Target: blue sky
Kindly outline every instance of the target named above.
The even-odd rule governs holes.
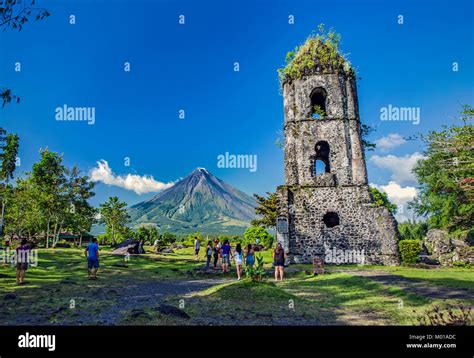
[[[28,171],[39,156],[39,148],[44,147],[63,153],[67,165],[77,164],[86,174],[97,166],[97,161],[105,159],[116,180],[132,173],[138,181],[144,175],[153,176],[155,182],[169,183],[185,176],[197,167],[204,167],[222,179],[248,193],[271,191],[284,182],[283,169],[283,151],[274,144],[283,121],[283,99],[280,94],[276,70],[284,63],[285,53],[304,41],[320,22],[342,34],[341,47],[357,70],[361,121],[377,128],[370,139],[385,138],[381,147],[367,156],[369,181],[386,191],[402,206],[416,185],[408,170],[423,148],[418,141],[403,142],[401,138],[453,123],[462,103],[474,103],[473,1],[399,1],[395,3],[378,1],[237,1],[233,2],[189,1],[37,1],[38,5],[47,8],[52,15],[44,21],[28,23],[21,32],[10,31],[0,33],[0,87],[12,88],[21,98],[21,104],[12,104],[0,111],[0,126],[21,136],[20,171]],[[96,121],[93,126],[83,122],[63,122],[55,120],[55,108],[65,105],[95,107]],[[388,105],[420,108],[420,123],[380,121],[380,109]],[[258,155],[258,170],[217,168],[217,156],[225,153]],[[131,203],[150,197],[154,192],[140,194],[117,186],[98,183],[94,205],[113,194]],[[179,15],[185,15],[185,25],[178,24]],[[123,71],[125,61],[131,64],[130,72]],[[183,120],[177,116],[182,108],[186,112]],[[240,72],[234,72],[234,62],[239,62]],[[21,72],[14,71],[17,62],[21,63]],[[130,158],[130,167],[123,165],[126,157]],[[294,24],[287,23],[290,15],[294,16]],[[70,24],[70,15],[75,15],[75,24]],[[403,24],[398,23],[398,15],[403,15]],[[453,62],[458,63],[458,71],[453,71]],[[391,181],[399,186],[387,187]]]

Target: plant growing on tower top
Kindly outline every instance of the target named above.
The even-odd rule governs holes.
[[[284,83],[299,79],[305,76],[316,74],[343,73],[348,76],[355,77],[355,71],[346,57],[347,56],[340,53],[339,45],[341,38],[340,34],[336,33],[332,28],[325,32],[324,25],[320,24],[317,32],[313,32],[302,45],[298,46],[292,51],[288,52],[285,59],[286,65],[278,70],[279,77],[282,87]]]

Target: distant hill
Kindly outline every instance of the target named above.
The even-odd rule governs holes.
[[[216,233],[227,234],[241,234],[248,227],[251,220],[255,218],[255,210],[256,202],[254,198],[240,191],[216,177],[204,168],[197,168],[186,177],[178,182],[170,188],[166,189],[150,199],[131,206],[129,210],[132,226],[137,226],[141,224],[157,224],[161,232],[168,231],[180,234],[198,231],[210,234]]]

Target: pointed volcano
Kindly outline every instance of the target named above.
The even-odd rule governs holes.
[[[199,231],[210,233],[242,233],[255,216],[255,199],[219,179],[204,168],[197,168],[187,176],[177,182],[171,187],[165,190],[148,200],[141,202],[130,207],[129,211],[133,225],[146,224],[157,224],[161,231],[168,231],[180,233]]]

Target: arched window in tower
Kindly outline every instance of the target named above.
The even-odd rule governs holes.
[[[315,172],[316,176],[321,175],[325,173],[326,173],[326,164],[321,160],[316,160],[315,163]]]
[[[312,118],[317,119],[318,119],[322,118],[326,116],[326,102],[327,94],[323,87],[317,87],[312,91],[310,96],[311,102],[311,114]]]
[[[323,217],[323,222],[325,223],[326,227],[331,228],[339,225],[340,223],[339,217],[337,213],[335,212],[327,212]]]
[[[315,146],[315,153],[316,151],[314,170],[315,168],[315,175],[320,175],[326,173],[330,173],[329,156],[330,150],[328,142],[324,141],[318,141]]]

